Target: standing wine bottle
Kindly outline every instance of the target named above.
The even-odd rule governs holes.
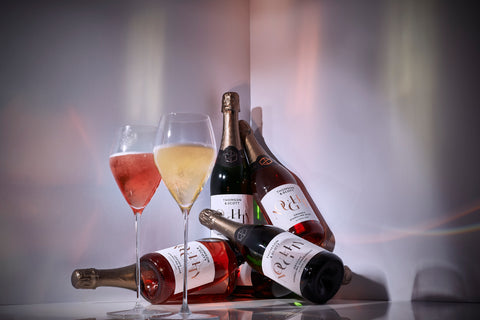
[[[221,300],[229,296],[234,289],[237,275],[237,267],[243,260],[232,249],[227,241],[222,239],[203,239],[195,241],[188,242],[188,290],[189,300],[193,302],[205,302]],[[182,300],[183,282],[182,272],[183,268],[183,244],[146,254],[140,258],[141,280],[141,294],[149,302],[153,304],[159,304],[167,302],[178,302]],[[104,286],[125,288],[136,291],[135,272],[136,268],[133,264],[125,267],[114,269],[78,269],[73,271],[71,278],[72,285],[78,289],[93,289]]]
[[[239,95],[235,92],[227,92],[222,95],[221,111],[223,115],[223,127],[222,138],[216,161],[210,179],[211,208],[222,213],[223,217],[242,223],[253,223],[253,200],[250,183],[247,162],[241,141],[238,124],[238,115],[240,111]],[[233,293],[234,296],[269,297],[280,297],[290,292],[257,273],[252,276],[252,269],[245,263],[239,267],[236,286]],[[210,230],[210,236],[225,239],[223,235],[215,230]],[[260,291],[257,285],[261,286]]]
[[[210,179],[211,208],[222,213],[224,217],[243,223],[253,223],[253,202],[248,175],[248,166],[240,138],[238,123],[238,114],[240,110],[239,101],[239,95],[235,92],[225,92],[222,97],[223,130],[221,143],[215,164]],[[225,238],[215,230],[211,230],[211,237],[214,237]]]
[[[283,166],[267,153],[263,147],[259,144],[247,122],[243,120],[239,122],[241,138],[243,140],[250,166],[250,178],[253,196],[261,211],[264,215],[266,222],[297,235],[311,242],[320,246],[325,242],[325,231],[317,216],[298,183],[295,177]]]
[[[340,287],[343,279],[344,269],[342,260],[334,254],[310,242],[291,233],[274,226],[256,225],[245,225],[223,218],[220,213],[209,209],[204,209],[200,214],[199,218],[201,223],[208,228],[217,230],[227,237],[237,248],[250,266],[254,269],[299,295],[315,303],[324,303],[334,296]]]

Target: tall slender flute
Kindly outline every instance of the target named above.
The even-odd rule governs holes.
[[[152,151],[156,129],[156,127],[150,126],[126,125],[121,128],[114,144],[109,158],[110,168],[120,190],[135,216],[136,250],[136,273],[137,295],[136,303],[134,309],[121,311],[107,312],[111,316],[121,318],[143,318],[147,315],[160,314],[165,314],[148,310],[141,304],[140,297],[141,288],[140,273],[139,246],[139,220],[142,213],[154,194],[161,180],[161,176],[155,166]]]
[[[216,148],[214,135],[210,119],[207,115],[195,113],[169,113],[161,118],[155,142],[154,157],[156,165],[167,188],[181,209],[184,221],[184,237],[183,285],[176,283],[176,293],[183,289],[183,301],[179,313],[166,317],[170,319],[208,319],[217,317],[205,314],[191,314],[188,305],[188,283],[187,266],[189,262],[189,250],[187,246],[188,238],[188,218],[190,210],[210,175],[216,158]]]

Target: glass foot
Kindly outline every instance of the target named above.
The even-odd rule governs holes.
[[[175,313],[177,314],[165,315],[157,315],[149,317],[149,319],[153,319],[174,320],[203,320],[201,319],[209,320],[213,320],[218,319],[220,318],[216,315],[205,314],[197,313]]]
[[[145,308],[141,306],[140,307],[136,306],[135,308],[128,310],[115,311],[111,312],[107,312],[107,315],[113,318],[122,319],[149,319],[158,316],[165,316],[172,315],[172,313],[171,312],[155,310],[150,310]]]
[[[133,308],[135,309],[117,311],[109,312],[107,312],[107,315],[114,318],[125,319],[144,319],[145,317],[144,313],[143,313],[145,309],[143,308]]]

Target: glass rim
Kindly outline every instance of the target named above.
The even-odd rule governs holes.
[[[130,129],[128,128],[137,129],[156,129],[157,127],[158,126],[151,124],[153,125],[143,124],[125,124],[118,127],[120,130],[125,129]]]
[[[162,118],[168,118],[172,120],[172,121],[181,122],[189,122],[206,121],[210,120],[210,119],[209,115],[205,113],[191,112],[172,112],[162,115]]]

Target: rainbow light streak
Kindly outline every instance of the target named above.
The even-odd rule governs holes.
[[[384,227],[383,229],[389,233],[377,234],[364,234],[358,235],[344,234],[340,237],[347,243],[354,244],[366,244],[388,242],[414,236],[451,236],[475,232],[480,231],[480,223],[476,223],[457,227],[442,227],[449,223],[457,220],[463,217],[477,213],[480,213],[480,204],[469,209],[444,218],[439,220],[433,221],[422,226],[407,228],[392,228]]]

